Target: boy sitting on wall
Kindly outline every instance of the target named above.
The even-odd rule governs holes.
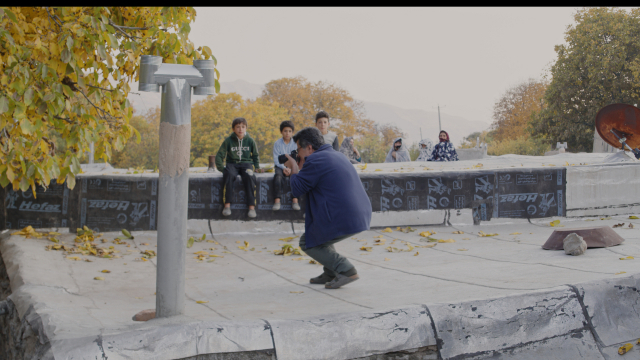
[[[278,159],[280,155],[290,155],[293,150],[297,150],[297,144],[292,139],[294,128],[293,122],[287,120],[282,122],[280,125],[280,129],[282,136],[282,138],[276,141],[273,148],[273,155],[275,168],[274,183],[275,200],[272,210],[276,211],[281,209],[281,199],[284,195],[283,191],[285,178],[291,176],[291,170],[282,164],[280,164]],[[292,198],[292,210],[300,210],[297,198]]]
[[[241,117],[233,119],[232,125],[233,133],[223,141],[217,153],[215,160],[216,168],[223,173],[224,193],[224,201],[225,203],[222,216],[231,216],[231,201],[233,194],[233,184],[238,174],[241,176],[247,196],[247,204],[249,208],[248,218],[256,218],[256,213],[255,208],[256,202],[255,197],[256,179],[254,173],[254,166],[256,172],[262,172],[259,168],[259,156],[257,147],[253,139],[246,134],[247,126],[247,121]],[[223,160],[226,160],[226,166],[223,166]]]

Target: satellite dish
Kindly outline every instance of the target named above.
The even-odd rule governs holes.
[[[597,132],[604,141],[613,147],[632,151],[640,146],[640,109],[632,105],[626,104],[618,103],[606,106],[597,113],[595,122]],[[624,149],[624,142],[628,145],[628,149]]]

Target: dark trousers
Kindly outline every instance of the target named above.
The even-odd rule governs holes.
[[[233,185],[239,173],[245,188],[245,192],[248,206],[256,206],[255,192],[256,186],[256,180],[255,175],[251,175],[247,174],[247,170],[253,170],[253,164],[247,163],[235,164],[237,163],[231,163],[226,165],[225,169],[223,171],[223,181],[225,189],[224,192],[224,200],[225,204],[232,202],[233,196]]]
[[[334,244],[357,234],[358,233],[341,236],[322,244],[311,248],[306,248],[305,233],[300,237],[299,246],[309,256],[324,266],[324,272],[330,276],[334,277],[339,273],[348,276],[355,275],[357,272],[354,267],[348,259],[336,252]]]
[[[284,174],[282,169],[276,166],[275,169],[275,173],[273,182],[274,186],[274,198],[278,198],[282,200],[284,196],[284,192],[285,180],[286,176]]]

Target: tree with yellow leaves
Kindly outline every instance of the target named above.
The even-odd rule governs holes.
[[[255,100],[246,100],[236,93],[212,95],[197,102],[192,106],[191,147],[191,166],[199,167],[208,166],[208,156],[216,154],[220,145],[232,132],[231,124],[235,117],[244,117],[248,123],[247,134],[253,138],[257,145],[260,156],[260,161],[264,163],[272,162],[272,152],[274,143],[281,137],[279,126],[281,122],[289,119],[288,111],[275,103],[271,103],[259,98]]]
[[[95,142],[95,156],[108,162],[113,150],[121,151],[128,139],[135,134],[140,142],[140,134],[130,123],[132,108],[127,99],[130,83],[137,80],[140,56],[147,54],[162,56],[167,63],[192,64],[193,59],[207,59],[213,57],[208,47],[196,48],[188,38],[191,23],[197,14],[193,8],[177,7],[163,8],[139,7],[1,7],[0,12],[0,119],[0,183],[4,188],[11,183],[14,190],[26,191],[30,186],[34,193],[36,183],[47,187],[53,179],[74,188],[75,176],[81,171],[79,159],[89,148],[90,143]],[[52,137],[59,137],[58,146]]]
[[[155,107],[144,115],[134,115],[130,120],[130,125],[139,131],[141,138],[140,143],[132,142],[128,142],[122,151],[115,151],[112,156],[110,163],[117,168],[141,168],[151,170],[158,168],[159,148],[159,129],[161,112],[159,107]]]
[[[276,103],[289,111],[290,119],[296,127],[302,128],[308,126],[315,126],[315,116],[318,111],[325,110],[331,117],[331,129],[341,137],[362,135],[373,130],[376,124],[372,121],[366,118],[363,103],[353,98],[348,91],[328,82],[320,81],[312,83],[302,76],[292,78],[283,78],[271,81],[267,83],[260,98],[272,103]]]

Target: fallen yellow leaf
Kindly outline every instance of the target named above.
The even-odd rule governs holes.
[[[438,243],[453,243],[456,241],[453,239],[447,239],[445,240],[442,239],[438,240]]]
[[[638,216],[629,216],[629,219],[640,219]]]
[[[516,232],[512,233],[509,235],[519,235],[522,233]]]
[[[629,351],[633,348],[633,345],[630,343],[626,343],[628,344],[625,344],[618,349],[618,353],[619,355],[623,355]]]
[[[620,258],[620,260],[630,260],[635,258],[632,256],[626,256],[628,257]]]
[[[479,231],[479,236],[482,237],[488,237],[500,235],[497,233],[489,234],[482,232],[484,231]]]
[[[196,301],[197,304],[204,304],[210,302],[208,301]]]
[[[103,277],[94,277],[94,280],[105,280],[105,278]]]
[[[224,256],[214,254],[210,254],[209,257],[217,257],[224,258]]]
[[[104,269],[106,270],[103,270],[100,272],[105,273],[109,273],[112,271],[108,270]]]
[[[454,231],[453,234],[464,234],[464,232],[462,231]]]
[[[417,252],[413,255],[416,256],[420,255],[419,254],[419,252]]]
[[[389,233],[393,232],[394,231],[390,228],[388,227],[386,228],[380,232]]]
[[[388,258],[384,258],[384,261],[388,261],[391,259]]]
[[[627,272],[624,271],[619,272],[614,274],[615,275],[625,274]]]
[[[555,220],[551,222],[550,221],[550,226],[553,227],[558,226],[556,225],[560,224],[560,220]]]
[[[381,169],[376,169],[373,171],[384,171]]]
[[[313,264],[318,264],[318,262],[312,259],[308,261],[310,262],[308,263]]]
[[[282,241],[289,242],[297,237],[298,236],[294,236],[292,237],[281,238],[278,240]]]
[[[297,294],[303,293],[303,291],[290,291],[290,293]]]
[[[372,251],[372,247],[368,247],[364,246],[360,248],[360,250],[370,252]]]
[[[462,240],[470,240],[470,238],[462,238]]]

